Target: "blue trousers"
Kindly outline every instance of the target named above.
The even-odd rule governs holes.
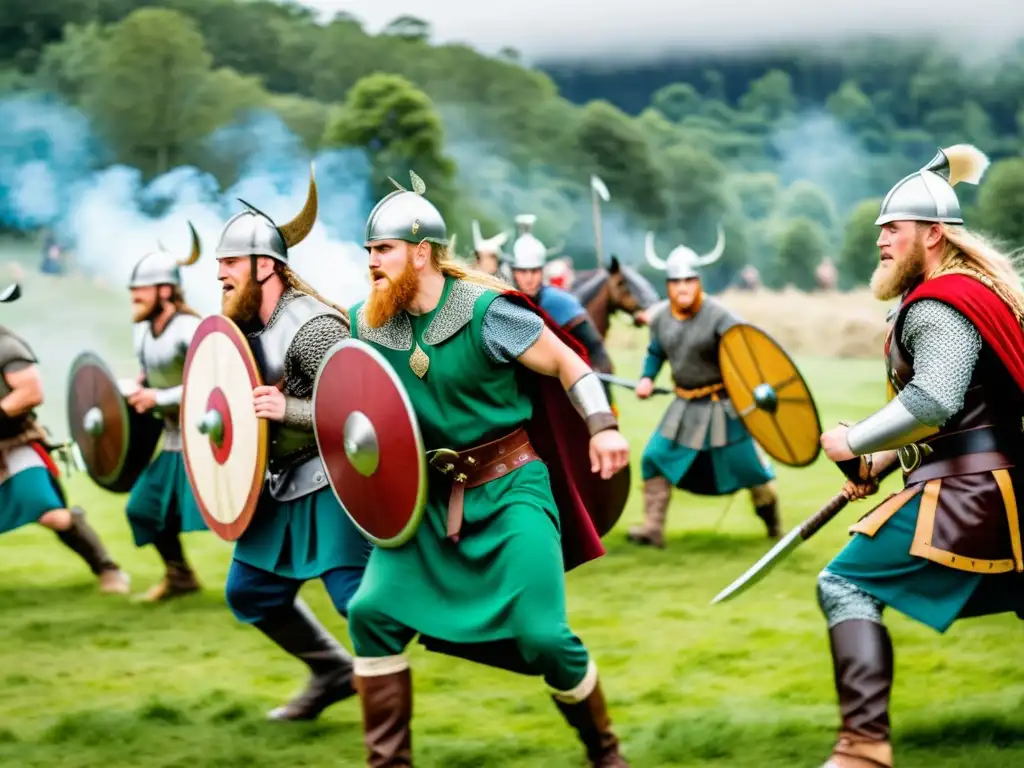
[[[252,624],[264,621],[280,609],[289,607],[294,603],[297,593],[306,581],[284,577],[254,567],[233,559],[229,569],[226,584],[226,600],[233,614],[241,623]],[[347,619],[349,602],[358,588],[364,572],[363,567],[340,567],[325,572],[320,577],[337,611]]]

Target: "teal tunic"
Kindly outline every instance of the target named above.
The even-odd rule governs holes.
[[[236,543],[234,558],[245,564],[287,578],[302,580],[314,579],[335,568],[348,567],[364,567],[372,546],[358,531],[328,486],[293,501],[281,502],[274,499],[265,490],[250,525]]]
[[[764,484],[774,479],[775,475],[772,465],[738,418],[726,413],[726,445],[713,448],[709,429],[703,450],[698,451],[667,438],[658,430],[651,436],[642,454],[641,470],[644,480],[662,475],[678,488],[700,495],[725,495]]]
[[[374,548],[359,589],[350,604],[350,629],[357,656],[380,656],[398,654],[416,632],[457,645],[511,641],[523,660],[522,671],[540,674],[555,688],[568,691],[583,679],[590,657],[567,625],[559,518],[546,465],[536,460],[482,486],[465,489],[462,535],[456,544],[445,537],[451,479],[429,469],[428,496],[423,521],[414,536],[399,548]],[[401,313],[380,329],[367,326],[362,305],[352,308],[353,336],[373,346],[391,364],[409,394],[428,451],[440,448],[463,450],[507,435],[530,420],[533,406],[516,362],[497,362],[488,353],[483,340],[484,318],[498,294],[469,282],[448,277],[437,309],[420,317]],[[422,378],[413,370],[425,359],[428,363]]]
[[[0,484],[0,533],[11,531],[30,523],[37,522],[48,511],[65,508],[61,490],[57,481],[46,467],[39,466],[22,470]]]
[[[207,525],[198,508],[189,482],[182,451],[161,451],[142,473],[132,489],[126,507],[126,512],[136,546],[141,547],[153,543],[162,532],[183,533],[207,530]]]
[[[848,580],[883,603],[940,632],[945,632],[959,616],[985,578],[999,578],[943,566],[935,562],[910,554],[917,525],[922,496],[918,494],[901,507],[873,534],[855,533],[852,539],[828,565],[827,570]]]

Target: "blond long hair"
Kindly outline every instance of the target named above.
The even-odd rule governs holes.
[[[302,279],[288,266],[280,262],[275,261],[275,270],[285,285],[299,292],[310,296],[340,313],[346,326],[351,328],[348,310],[326,299]]]
[[[449,247],[430,242],[431,250],[431,258],[432,266],[444,275],[473,283],[498,292],[503,293],[512,289],[506,282],[481,270],[464,266],[453,259]]]
[[[201,315],[187,303],[183,292],[182,287],[171,285],[171,296],[169,300],[175,308],[176,312],[197,317],[201,317]]]
[[[1014,258],[1003,253],[987,238],[964,227],[942,223],[941,227],[946,243],[946,252],[938,268],[929,275],[929,279],[948,274],[963,274],[977,279],[996,293],[1013,312],[1019,324],[1024,325],[1024,288],[1021,277],[1015,269]]]

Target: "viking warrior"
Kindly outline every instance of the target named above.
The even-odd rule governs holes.
[[[598,378],[573,347],[576,343],[526,298],[485,275],[462,270],[448,259],[446,222],[423,194],[426,185],[413,173],[413,191],[396,190],[380,201],[369,216],[365,236],[372,282],[370,298],[352,309],[352,334],[381,355],[392,366],[411,400],[430,460],[425,513],[412,538],[397,548],[375,547],[363,581],[350,606],[350,632],[354,646],[369,766],[412,766],[412,687],[405,647],[419,632],[426,647],[544,678],[567,722],[578,731],[592,766],[626,766],[610,724],[595,663],[567,622],[563,571],[604,553],[586,510],[580,504],[583,484],[610,478],[628,463],[628,449]],[[563,446],[565,456],[589,449],[588,472],[537,460],[542,438],[550,445],[568,435],[568,419],[582,430],[584,445]]]
[[[29,523],[38,523],[54,531],[62,542],[82,559],[98,578],[100,590],[105,593],[128,594],[129,578],[109,555],[98,534],[89,524],[81,507],[68,508],[56,465],[49,454],[49,433],[37,422],[35,411],[43,402],[43,386],[36,356],[25,341],[6,328],[0,326],[0,533],[11,531]],[[8,303],[20,298],[20,288],[15,283],[0,294],[0,302]]]
[[[480,271],[507,281],[509,276],[502,247],[507,241],[510,233],[503,231],[490,238],[484,238],[478,221],[473,219],[472,228],[475,268]]]
[[[943,634],[956,619],[1012,611],[1024,618],[1021,531],[1016,494],[1022,480],[1014,459],[1024,447],[1021,430],[1024,407],[1024,292],[1008,258],[966,227],[954,186],[962,180],[977,185],[989,163],[984,154],[968,144],[940,150],[926,166],[898,182],[884,198],[878,218],[880,262],[871,279],[873,294],[882,301],[901,300],[891,314],[885,350],[890,400],[883,408],[852,426],[839,426],[822,435],[821,443],[829,459],[859,462],[861,483],[848,482],[846,492],[853,499],[878,491],[874,477],[897,459],[904,473],[904,489],[890,496],[850,528],[854,537],[818,577],[819,602],[827,620],[842,725],[828,767],[863,768],[893,765],[888,704],[893,680],[893,647],[881,615],[887,605]]]
[[[179,416],[182,393],[182,376],[187,352],[200,319],[198,314],[186,304],[182,290],[181,267],[193,264],[200,255],[199,237],[192,228],[193,248],[188,259],[181,262],[161,247],[143,256],[134,267],[129,283],[136,332],[135,351],[141,367],[140,388],[127,396],[128,402],[138,413],[152,413],[163,420],[163,442],[161,452],[142,473],[132,488],[126,511],[136,546],[153,545],[165,566],[165,577],[144,595],[146,601],[155,602],[198,591],[200,586],[184,554],[179,534],[203,530],[207,527],[195,501],[184,464]]]
[[[595,370],[606,373],[612,372],[612,365],[601,336],[593,324],[586,310],[575,296],[563,289],[544,284],[543,272],[552,249],[548,249],[531,231],[537,217],[531,213],[515,217],[519,235],[513,246],[512,276],[517,289],[529,298],[546,313],[565,331],[575,338],[584,347]],[[606,393],[610,398],[610,392],[606,386]]]
[[[349,336],[347,312],[320,297],[289,267],[289,249],[303,240],[314,226],[317,210],[316,184],[311,175],[306,205],[294,220],[279,227],[268,216],[243,201],[246,209],[230,219],[222,230],[216,252],[223,293],[222,311],[246,333],[264,383],[253,390],[256,416],[270,421],[269,471],[255,515],[236,544],[226,583],[227,602],[239,622],[252,624],[285,651],[305,663],[312,673],[307,687],[295,700],[269,713],[272,720],[315,719],[327,706],[354,695],[351,657],[296,595],[305,581],[321,578],[336,609],[344,617],[364,570],[370,547],[348,518],[331,491],[319,455],[312,424],[311,399],[316,372],[329,347]]]
[[[773,470],[742,422],[726,393],[718,360],[719,341],[727,329],[742,321],[731,310],[703,291],[699,268],[720,259],[726,245],[721,227],[715,250],[702,256],[685,246],[677,246],[663,262],[654,251],[653,233],[647,233],[646,256],[651,265],[666,272],[668,300],[650,311],[650,341],[636,393],[643,400],[653,393],[653,382],[666,360],[671,368],[676,395],[644,450],[641,467],[644,480],[645,523],[628,531],[627,538],[634,543],[664,547],[665,523],[672,487],[703,495],[725,495],[749,488],[757,515],[764,521],[770,537],[778,538],[780,530]]]

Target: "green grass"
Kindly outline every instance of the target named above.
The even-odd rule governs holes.
[[[305,670],[256,631],[235,622],[223,602],[223,586],[232,548],[207,533],[186,537],[186,547],[207,589],[201,595],[162,606],[146,606],[97,594],[88,571],[47,530],[31,527],[0,537],[0,765],[24,767],[268,768],[282,766],[360,766],[362,754],[359,708],[355,699],[336,705],[314,724],[265,723],[263,712],[287,699],[305,681]],[[765,768],[820,765],[831,746],[837,717],[826,631],[815,600],[815,576],[846,539],[846,527],[867,509],[867,501],[854,505],[754,589],[728,604],[712,607],[709,600],[765,552],[769,544],[745,494],[730,499],[700,499],[676,493],[670,511],[670,541],[666,551],[631,548],[623,540],[625,529],[642,517],[639,455],[666,402],[662,397],[641,404],[625,391],[619,395],[625,432],[633,445],[635,488],[623,520],[607,537],[608,556],[568,576],[570,622],[599,663],[614,722],[634,766],[728,766]],[[1024,672],[1015,654],[1022,636],[1016,617],[991,617],[957,624],[945,637],[892,613],[887,619],[897,648],[893,717],[900,768],[1024,765]],[[427,653],[414,644],[411,651],[415,682],[414,743],[418,765],[450,768],[582,766],[581,750],[538,681]],[[866,415],[882,401],[880,364],[803,358],[799,362],[814,391],[825,426]],[[123,512],[124,499],[100,492],[82,474],[67,482],[71,497],[85,508],[141,592],[162,575],[153,551],[133,549]],[[822,458],[808,469],[779,468],[782,513],[788,529],[813,512],[841,486],[839,472]],[[99,332],[121,362],[130,366],[125,305],[101,297],[80,302],[102,319]],[[645,335],[617,328],[613,355],[623,376],[637,372]],[[347,647],[345,622],[334,613],[320,583],[307,585],[302,594]],[[49,280],[47,288],[70,300],[73,287]],[[60,374],[77,350],[68,348],[65,357],[47,363]],[[51,397],[63,398],[63,378],[46,383]],[[64,306],[54,311],[66,320],[72,312]]]

